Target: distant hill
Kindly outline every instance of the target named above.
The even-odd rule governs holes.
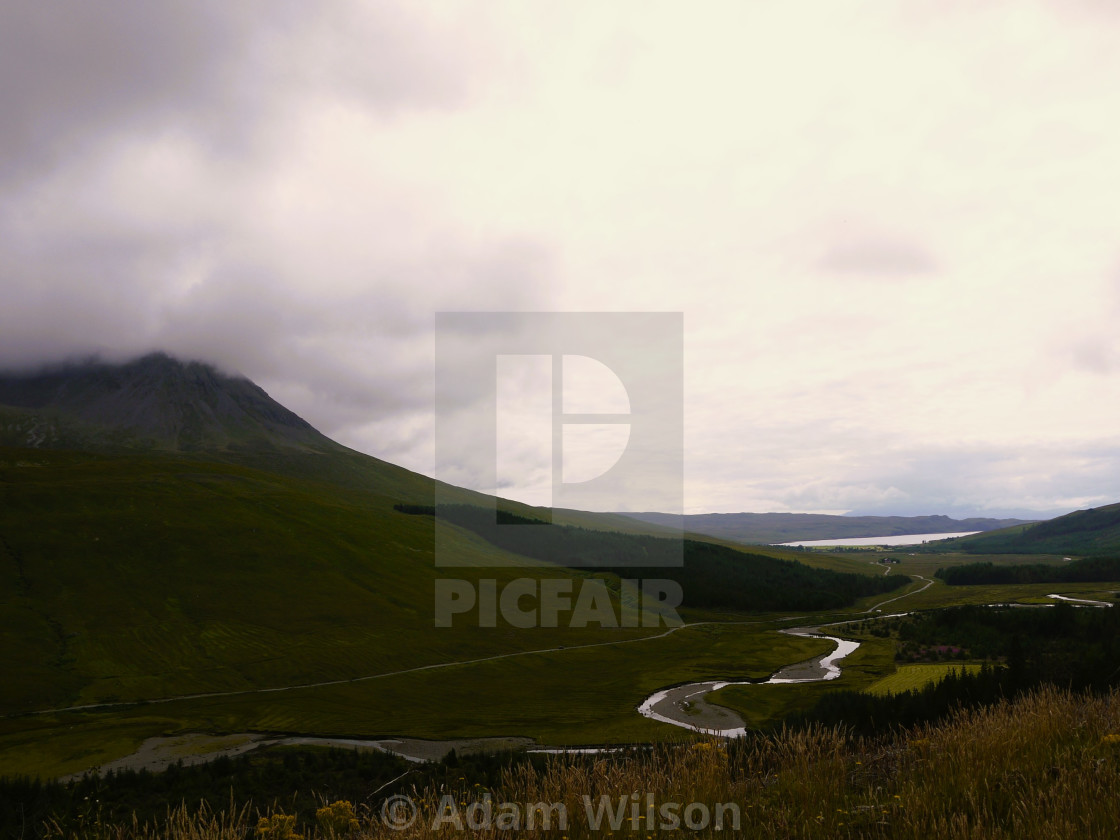
[[[337,450],[341,448],[288,409],[271,399],[263,389],[243,377],[228,375],[200,362],[182,362],[157,352],[122,365],[93,361],[57,366],[28,373],[0,373],[0,445],[33,447],[103,449],[136,448],[182,451],[237,449]]]
[[[1120,503],[1086,510],[1081,510],[1039,523],[1023,525],[938,543],[939,550],[986,554],[1012,553],[1021,554],[1064,554],[1081,556],[1120,553]]]
[[[684,531],[747,544],[776,544],[802,540],[835,539],[916,534],[930,534],[972,531],[987,531],[1025,524],[1025,520],[981,518],[954,519],[941,515],[905,517],[901,516],[862,516],[856,517],[816,514],[784,513],[710,513],[683,516]],[[645,522],[666,526],[681,526],[681,517],[663,513],[633,513],[628,515]]]

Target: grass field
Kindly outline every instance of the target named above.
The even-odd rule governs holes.
[[[4,539],[4,586],[0,593],[0,625],[6,633],[0,664],[8,679],[0,697],[0,712],[14,712],[76,704],[165,697],[185,693],[246,689],[357,676],[508,651],[605,639],[598,630],[542,630],[534,636],[462,625],[455,633],[436,633],[429,609],[437,571],[431,558],[431,523],[394,513],[390,498],[236,467],[168,460],[77,459],[51,452],[36,466],[0,468],[0,534]],[[462,536],[460,551],[488,558],[501,552]],[[486,574],[504,583],[524,571],[492,569]],[[583,573],[559,568],[549,574],[579,578]],[[642,631],[615,630],[613,637],[640,636]]]
[[[952,672],[974,672],[979,670],[981,665],[973,663],[919,663],[900,666],[897,671],[876,681],[865,689],[869,694],[884,695],[900,693],[921,688],[928,684],[936,682]]]
[[[47,776],[77,772],[132,752],[146,737],[190,731],[223,732],[257,731],[369,737],[405,734],[429,738],[494,735],[525,735],[550,744],[612,743],[685,738],[685,731],[637,716],[635,706],[650,693],[667,685],[710,678],[764,677],[783,666],[828,651],[830,643],[787,636],[774,631],[793,620],[753,616],[747,624],[723,623],[683,629],[665,637],[616,646],[579,649],[573,635],[560,636],[564,650],[323,687],[128,706],[100,711],[72,712],[0,720],[0,773],[28,773]],[[733,686],[715,694],[712,699],[739,712],[751,726],[766,726],[791,712],[810,708],[822,695],[837,689],[867,689],[894,668],[890,641],[865,638],[860,649],[845,661],[843,677],[832,682],[803,685]],[[1008,596],[1025,597],[1026,593],[980,587],[984,592],[962,592],[937,584],[912,599],[922,598],[933,589],[946,602]],[[537,647],[548,647],[557,638],[542,630]],[[844,614],[813,616],[813,621],[836,620]],[[591,630],[582,643],[602,641]],[[918,581],[908,591],[921,589]],[[861,610],[877,599],[867,599]]]
[[[938,581],[926,590],[904,601],[906,609],[928,609],[967,604],[1016,603],[1053,604],[1054,600],[1046,597],[1050,594],[1060,594],[1106,601],[1112,600],[1111,591],[1120,590],[1120,582],[1105,583],[1004,585],[948,586]]]
[[[684,730],[641,717],[635,710],[644,697],[665,685],[714,677],[764,677],[788,663],[826,652],[830,643],[775,633],[773,621],[754,625],[711,625],[684,629],[663,638],[614,647],[565,650],[345,684],[283,692],[145,704],[102,711],[72,712],[0,720],[0,774],[25,773],[53,775],[80,771],[133,751],[145,737],[188,731],[227,732],[255,731],[367,737],[407,734],[432,738],[492,735],[524,735],[547,744],[614,743],[686,737]]]
[[[685,612],[686,621],[749,622],[691,627],[657,639],[646,628],[482,628],[468,621],[447,632],[434,628],[430,609],[435,578],[432,519],[393,511],[395,502],[431,501],[430,480],[354,453],[327,458],[309,452],[219,460],[168,454],[93,455],[59,451],[0,450],[0,674],[0,772],[49,776],[75,772],[127,754],[149,736],[194,731],[221,733],[256,731],[361,737],[523,735],[554,745],[684,738],[683,730],[640,717],[634,709],[649,693],[672,684],[710,678],[759,677],[829,649],[829,643],[780,635],[777,628],[850,617],[896,595],[870,597],[844,612],[796,616]],[[890,647],[869,640],[847,662],[841,680],[805,686],[731,687],[713,697],[761,726],[838,688],[866,688],[893,670]],[[1042,597],[1053,591],[1098,598],[1109,586],[953,587],[916,581],[883,611]],[[457,551],[487,567],[474,574],[505,582],[525,574],[526,558],[508,554],[468,532],[452,530],[447,535]],[[882,575],[873,557],[760,548],[759,553],[847,573]],[[927,576],[956,557],[906,557],[890,574]],[[624,517],[587,515],[586,527],[656,530]],[[89,703],[124,703],[107,709],[27,714]],[[549,575],[583,580],[589,572],[549,566]],[[419,671],[413,669],[507,654],[517,656]],[[342,680],[333,685],[267,691],[301,684]],[[227,695],[150,702],[219,691]]]

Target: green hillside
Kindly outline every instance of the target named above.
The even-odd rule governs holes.
[[[444,635],[432,633],[431,604],[434,578],[432,524],[392,511],[393,499],[374,492],[178,456],[110,456],[0,449],[0,622],[6,639],[0,669],[9,677],[0,693],[0,712],[120,700],[345,678],[524,646],[537,642],[497,628],[481,637],[477,628]],[[483,561],[502,558],[499,549],[463,534],[456,548]],[[497,579],[516,577],[516,571],[493,571]]]
[[[370,489],[358,489],[356,479],[339,484],[173,454],[108,455],[46,450],[0,449],[0,624],[8,642],[0,653],[0,670],[11,676],[0,693],[0,713],[340,679],[502,652],[642,634],[632,629],[540,629],[531,633],[463,626],[442,634],[431,624],[434,580],[442,575],[433,562],[433,519],[394,511],[402,490],[431,495],[431,483],[419,476],[379,475],[370,458]],[[657,571],[679,577],[687,590],[727,592],[728,563],[742,563],[744,605],[766,610],[789,606],[790,599],[807,609],[829,588],[836,590],[819,606],[840,606],[859,596],[896,588],[905,580],[842,574],[715,546],[719,577],[700,560],[688,562],[684,570],[573,570],[550,564],[548,575],[579,578]],[[461,526],[441,524],[455,549],[487,569],[453,576],[508,580],[525,575],[524,566],[546,561],[513,554]],[[770,590],[772,605],[758,598]]]
[[[1060,554],[1083,556],[1120,553],[1120,503],[1078,511],[1040,523],[1018,526],[988,533],[939,542],[935,548],[939,550],[977,554]]]
[[[681,611],[687,620],[727,620],[712,608],[739,609],[739,624],[695,627],[670,635],[643,626],[480,627],[474,614],[449,629],[434,627],[433,593],[438,577],[493,578],[501,588],[536,564],[577,587],[593,577],[604,581],[621,616],[635,616],[639,605],[624,594],[618,579],[665,569],[572,569],[492,540],[464,524],[405,514],[395,507],[433,503],[433,480],[331,443],[247,382],[181,366],[167,383],[142,364],[126,376],[97,376],[98,387],[81,391],[58,379],[39,392],[10,378],[5,394],[26,404],[0,409],[5,417],[52,417],[57,431],[80,429],[86,450],[74,449],[76,439],[32,437],[14,420],[3,429],[23,445],[0,447],[0,633],[0,772],[54,773],[75,771],[131,751],[146,737],[168,731],[276,731],[360,735],[411,733],[423,736],[518,734],[571,742],[648,737],[666,727],[634,714],[635,702],[662,685],[716,673],[762,675],[818,651],[821,641],[772,635],[776,607],[837,607],[906,584],[902,576],[886,579],[868,564],[813,557],[832,571],[789,562],[794,553],[777,549],[746,553],[717,542],[693,544],[694,561],[670,572],[700,600]],[[669,532],[618,514],[575,514],[581,538],[633,545]],[[480,567],[447,573],[434,565],[436,528],[451,550]],[[126,435],[84,413],[91,403],[137,419]],[[449,489],[448,499],[476,509],[495,501],[472,491]],[[542,511],[502,500],[507,515],[540,519]],[[204,394],[194,412],[170,411],[152,392],[176,405]],[[195,418],[177,426],[166,418]]]

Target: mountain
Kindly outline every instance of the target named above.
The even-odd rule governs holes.
[[[921,516],[845,516],[791,513],[710,513],[683,516],[683,528],[687,532],[745,544],[777,544],[803,540],[853,538],[916,534],[929,534],[992,530],[1025,524],[1024,520],[981,518],[953,519],[943,515]],[[663,513],[632,513],[626,515],[652,524],[681,527],[681,517]]]
[[[312,480],[364,492],[373,492],[398,502],[430,504],[434,493],[434,480],[388,462],[354,451],[328,438],[245,377],[226,374],[203,362],[178,360],[164,353],[153,353],[119,365],[96,360],[58,365],[29,372],[0,373],[0,447],[37,450],[65,450],[116,456],[131,454],[143,457],[180,455],[209,463],[230,463],[302,480]],[[662,529],[610,514],[589,514],[580,524],[592,529],[663,534]],[[446,500],[471,505],[493,505],[491,498],[467,489],[447,487]],[[534,508],[507,501],[506,508],[530,516]]]
[[[204,363],[179,361],[159,352],[119,365],[93,361],[56,366],[29,373],[0,373],[0,444],[12,446],[99,449],[140,448],[170,451],[282,449],[324,451],[340,448],[305,421],[269,397],[263,389],[243,377],[227,375]]]
[[[666,637],[666,646],[574,649],[649,635],[650,629],[620,621],[621,626],[485,626],[476,612],[450,630],[433,624],[436,581],[486,578],[499,592],[545,562],[422,508],[434,503],[434,480],[333,443],[249,381],[156,354],[119,366],[91,362],[0,379],[0,413],[7,446],[0,443],[0,738],[0,772],[74,772],[89,766],[91,752],[109,759],[131,751],[150,735],[185,731],[322,733],[340,735],[410,732],[428,737],[506,731],[585,739],[588,725],[646,727],[632,709],[643,692],[742,660],[733,637],[703,629]],[[772,548],[747,552],[701,542],[681,570],[686,599],[774,591],[802,608],[815,589],[830,607],[907,583],[903,575],[885,577],[865,563],[813,557],[832,572],[792,562],[795,553]],[[548,574],[576,591],[590,579],[602,580],[623,618],[638,612],[618,573],[547,564]],[[579,514],[576,524],[589,530],[656,536],[665,530],[618,514]],[[448,500],[478,509],[496,502],[475,491],[448,488]],[[139,704],[129,708],[26,715],[30,712],[110,702]],[[546,512],[500,499],[503,512],[541,520]],[[435,534],[442,548],[464,565],[449,570],[435,565]],[[579,714],[545,708],[583,696]],[[609,538],[625,552],[642,546],[616,533]],[[526,651],[558,650],[554,658],[515,657]],[[443,666],[501,656],[475,669]],[[733,574],[750,585],[718,587]],[[391,683],[370,676],[407,674]],[[614,698],[604,719],[604,695]]]
[[[979,508],[975,505],[963,505],[939,503],[934,506],[943,514],[951,518],[963,520],[981,518],[1004,520],[1016,519],[1025,522],[1039,522],[1069,513],[1072,509],[1068,507],[1058,508],[992,507]],[[932,505],[908,502],[881,507],[871,507],[848,511],[844,517],[885,516],[924,516]]]
[[[239,691],[367,675],[561,643],[567,628],[520,635],[465,626],[451,633],[434,630],[431,607],[436,580],[447,576],[433,560],[435,524],[430,517],[407,516],[394,509],[399,503],[432,503],[433,480],[332,442],[248,380],[223,374],[208,366],[154,355],[121,365],[86,363],[0,378],[0,635],[0,759],[34,729],[26,722],[5,723],[3,714],[56,707],[220,691]],[[447,527],[443,546],[503,584],[524,574],[525,561],[461,529]],[[251,705],[257,728],[298,731],[320,728],[354,732],[358,701],[343,723],[311,723],[307,709],[280,720],[267,704]],[[463,489],[458,498],[469,505],[494,500]],[[556,567],[556,578],[580,579],[583,573]],[[639,530],[633,520],[617,517],[618,529]],[[587,523],[613,529],[611,516]]]
[[[1040,523],[1018,526],[938,543],[939,550],[986,554],[1065,554],[1082,556],[1108,554],[1120,554],[1120,503],[1077,511]]]

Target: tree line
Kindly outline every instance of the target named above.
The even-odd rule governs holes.
[[[574,526],[558,525],[504,511],[465,505],[428,506],[399,504],[394,507],[403,514],[434,516],[475,533],[497,547],[527,557],[567,567],[592,568],[624,578],[671,579],[682,585],[685,608],[755,611],[824,610],[844,608],[862,597],[892,592],[912,582],[903,575],[865,575],[815,568],[795,561],[751,553],[713,543],[593,530]]]
[[[938,569],[934,576],[951,586],[968,585],[1097,582],[1120,581],[1120,557],[1088,557],[1059,565],[1039,563],[1033,564],[1013,565],[982,562]]]
[[[900,640],[930,645],[949,644],[967,649],[972,659],[990,659],[976,672],[955,671],[923,688],[882,697],[855,691],[839,691],[824,695],[812,709],[789,716],[785,724],[798,727],[814,723],[846,726],[865,734],[939,720],[956,708],[980,706],[1015,697],[1043,683],[1078,691],[1102,692],[1120,684],[1120,609],[1078,608],[1062,603],[1050,608],[997,608],[968,606],[925,612],[890,621]]]

